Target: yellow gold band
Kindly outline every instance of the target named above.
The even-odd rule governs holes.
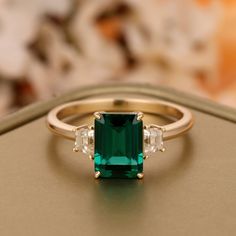
[[[102,99],[84,100],[67,103],[59,106],[50,111],[47,117],[47,125],[51,131],[66,138],[74,140],[74,131],[77,127],[64,122],[63,119],[78,114],[80,115],[91,114],[98,111],[128,112],[140,112],[159,115],[166,116],[173,118],[174,120],[173,122],[166,125],[161,126],[164,131],[163,139],[166,140],[173,138],[182,134],[191,128],[193,124],[193,116],[189,110],[181,106],[171,103],[159,100],[139,99],[127,98],[121,99],[107,98]]]

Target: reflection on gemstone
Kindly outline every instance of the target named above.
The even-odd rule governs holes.
[[[109,178],[137,178],[138,173],[142,173],[143,169],[143,124],[142,120],[137,120],[137,113],[101,113],[101,119],[95,119],[95,152],[94,156],[95,168],[95,172],[100,171],[100,177]]]

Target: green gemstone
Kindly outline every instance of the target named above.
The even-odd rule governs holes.
[[[101,119],[95,119],[95,151],[94,155],[95,171],[100,171],[100,177],[109,178],[136,178],[138,173],[143,172],[143,123],[141,120],[137,120],[137,113],[117,113],[105,112],[101,114]]]

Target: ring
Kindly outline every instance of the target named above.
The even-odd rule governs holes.
[[[123,99],[109,98],[102,99],[84,100],[67,103],[56,107],[49,112],[46,121],[48,127],[53,133],[75,141],[73,151],[86,153],[94,162],[95,174],[95,178],[135,178],[142,179],[144,175],[143,172],[143,161],[152,153],[159,151],[165,151],[164,142],[166,140],[174,138],[188,131],[193,126],[193,116],[189,110],[179,105],[168,102],[158,100],[140,99],[127,98]],[[143,124],[143,116],[146,114],[168,117],[171,122],[165,125],[151,124]],[[89,115],[93,114],[94,118],[94,126],[86,124],[79,126],[71,125],[68,120],[71,117]]]

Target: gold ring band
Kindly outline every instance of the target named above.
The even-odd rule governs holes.
[[[172,123],[162,126],[165,131],[163,139],[167,140],[178,136],[186,132],[192,127],[193,123],[193,117],[191,112],[187,109],[181,106],[168,102],[157,100],[135,99],[131,98],[125,99],[120,99],[107,98],[103,99],[89,100],[84,100],[67,103],[59,106],[50,111],[47,117],[47,125],[51,131],[68,139],[74,140],[74,131],[77,127],[63,122],[62,120],[70,116],[77,114],[82,114],[80,115],[91,113],[91,114],[97,111],[125,111],[127,112],[140,111],[144,113],[154,114],[167,116],[171,117],[177,120]]]

